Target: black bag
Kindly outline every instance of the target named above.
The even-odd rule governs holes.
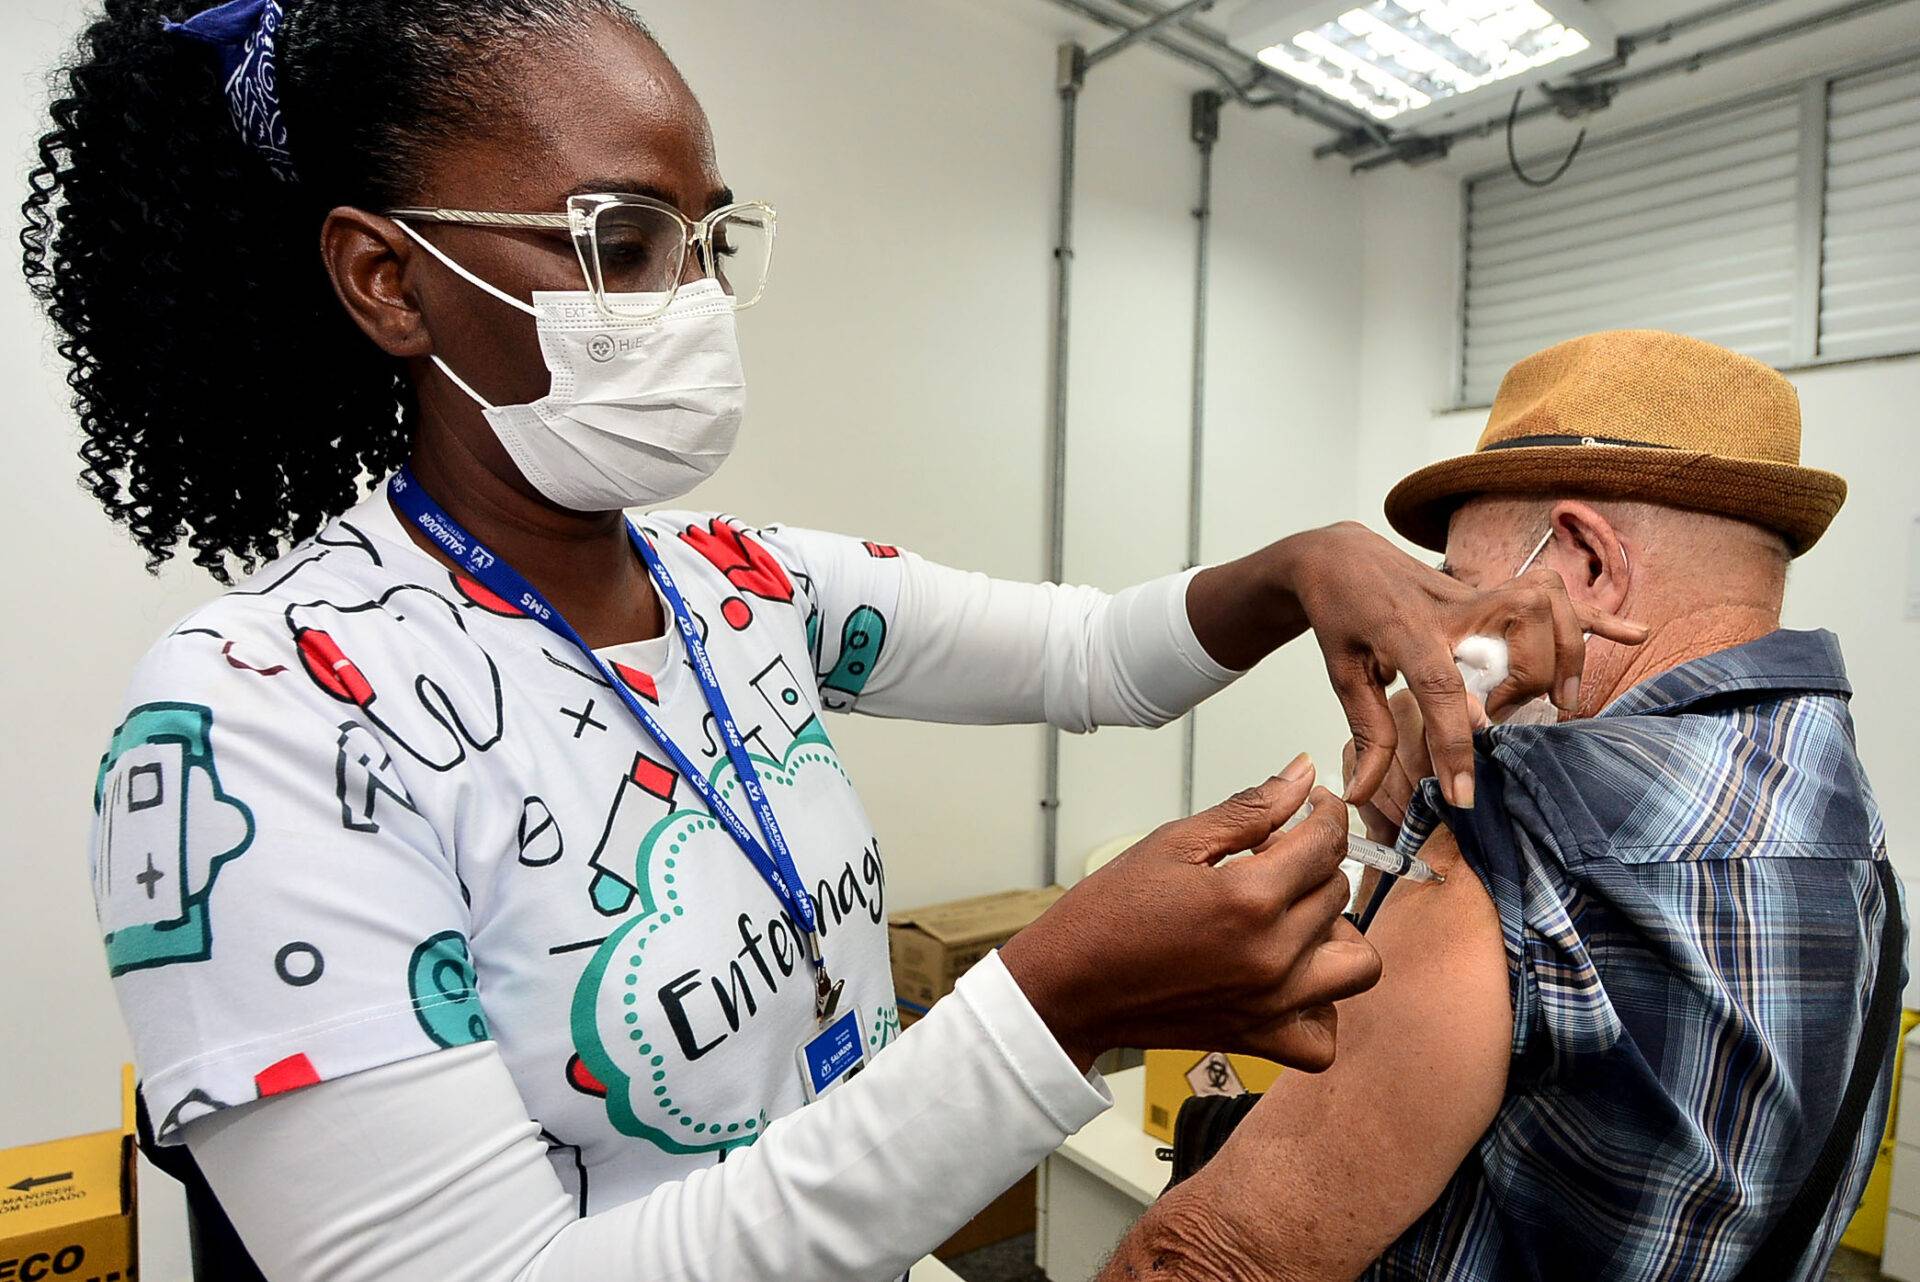
[[[1233,1131],[1263,1096],[1258,1093],[1244,1093],[1234,1096],[1195,1096],[1184,1100],[1175,1119],[1173,1147],[1159,1151],[1172,1164],[1171,1176],[1163,1194],[1196,1173],[1225,1143]]]

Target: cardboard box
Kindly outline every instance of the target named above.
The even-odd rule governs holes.
[[[130,1282],[138,1277],[138,1253],[133,1068],[123,1067],[121,1129],[0,1151],[0,1282]]]
[[[1172,1143],[1174,1121],[1184,1100],[1195,1095],[1231,1096],[1267,1090],[1283,1070],[1282,1066],[1256,1057],[1218,1052],[1169,1050],[1148,1050],[1145,1054],[1143,1130],[1164,1142]]]
[[[952,990],[957,979],[986,954],[1006,942],[1058,900],[1066,888],[1055,886],[1039,889],[1007,891],[897,912],[889,916],[890,949],[896,998],[904,1025],[924,1014],[933,1003]]]

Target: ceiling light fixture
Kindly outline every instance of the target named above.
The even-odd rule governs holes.
[[[1611,56],[1612,29],[1581,0],[1327,0],[1253,0],[1227,22],[1233,42],[1253,52],[1262,63],[1384,122],[1408,123],[1414,117],[1449,113],[1480,92],[1549,65],[1564,73]]]

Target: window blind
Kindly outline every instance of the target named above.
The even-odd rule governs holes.
[[[1920,350],[1920,58],[1887,69],[1835,80],[1829,87],[1819,354],[1824,359],[1846,359]]]
[[[1548,188],[1530,188],[1507,170],[1468,182],[1466,196],[1465,284],[1460,399],[1463,404],[1487,404],[1512,363],[1558,341],[1601,329],[1651,327],[1691,334],[1775,364],[1788,364],[1793,351],[1802,120],[1800,96],[1792,92],[1588,145],[1567,176]]]

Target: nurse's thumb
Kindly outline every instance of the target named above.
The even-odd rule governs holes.
[[[1309,797],[1316,776],[1311,758],[1302,752],[1280,774],[1257,786],[1244,789],[1218,804],[1174,825],[1184,838],[1175,846],[1181,855],[1193,862],[1211,864],[1231,855],[1256,849],[1295,814]]]

